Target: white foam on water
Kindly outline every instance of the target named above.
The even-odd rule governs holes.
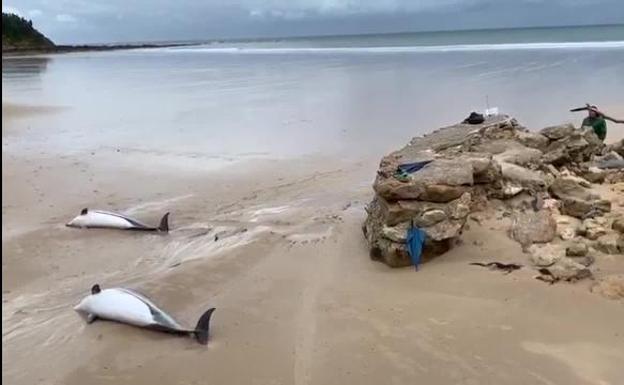
[[[408,53],[480,51],[541,50],[600,49],[624,49],[624,41],[588,41],[586,42],[546,42],[522,43],[476,44],[442,45],[432,46],[389,46],[367,47],[276,47],[267,48],[235,47],[210,47],[205,45],[151,49],[151,52],[166,52],[193,53],[236,54],[287,54],[306,53]]]

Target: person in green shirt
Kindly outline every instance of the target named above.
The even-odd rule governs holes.
[[[609,116],[598,110],[596,106],[586,104],[586,107],[577,108],[572,110],[573,111],[588,110],[588,117],[584,119],[582,123],[582,127],[591,127],[600,140],[603,141],[606,139],[607,130],[606,119],[615,123],[624,123],[624,120],[620,119],[616,119]]]
[[[591,106],[588,110],[588,117],[585,118],[582,123],[582,127],[591,127],[600,140],[603,141],[605,140],[607,132],[607,127],[606,122],[603,116],[598,111],[596,106]]]

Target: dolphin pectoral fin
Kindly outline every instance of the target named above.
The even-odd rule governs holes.
[[[96,315],[92,314],[88,314],[86,318],[87,325],[88,324],[90,324],[96,321],[99,318]]]

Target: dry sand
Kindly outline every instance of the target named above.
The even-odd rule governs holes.
[[[296,163],[266,160],[242,163],[225,170],[186,172],[133,166],[134,155],[122,150],[58,157],[45,154],[25,157],[3,154],[2,276],[3,280],[3,379],[9,384],[298,384],[624,384],[624,307],[622,302],[608,300],[588,291],[589,283],[547,285],[533,278],[535,272],[527,267],[508,275],[473,266],[469,262],[494,260],[527,263],[527,256],[505,234],[508,223],[495,212],[480,213],[481,223],[471,221],[462,243],[446,255],[425,264],[418,273],[410,269],[391,269],[370,260],[361,229],[379,154],[355,162],[337,159],[300,158]],[[88,325],[71,310],[96,281],[103,286],[124,285],[141,291],[189,326],[207,307],[216,307],[209,346],[203,347],[193,341],[103,321]],[[172,233],[166,235],[100,230],[76,230],[62,226],[84,207],[121,210],[153,223],[166,211],[172,211]],[[598,263],[599,272],[624,272],[622,256],[611,256]],[[622,209],[621,193],[604,187]]]

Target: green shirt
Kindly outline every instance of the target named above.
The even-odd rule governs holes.
[[[582,126],[592,127],[594,132],[600,140],[604,140],[606,138],[607,128],[605,119],[601,117],[587,117],[582,121]]]

